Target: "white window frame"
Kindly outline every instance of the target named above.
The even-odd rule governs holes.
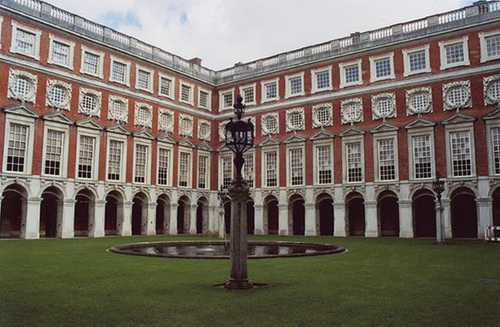
[[[305,144],[293,144],[291,145],[287,145],[286,150],[286,158],[287,162],[286,166],[287,184],[288,187],[296,187],[305,186],[306,184],[306,161]],[[302,153],[302,183],[300,184],[292,185],[292,177],[291,170],[292,172],[291,151],[293,150],[297,150],[300,149]],[[279,162],[278,164],[278,168],[276,169],[279,169]]]
[[[272,101],[277,101],[280,99],[279,90],[279,78],[275,78],[275,79],[266,80],[261,82],[261,103],[271,102]],[[275,84],[276,86],[276,97],[272,98],[267,98],[266,86],[270,84]]]
[[[371,83],[384,80],[395,79],[394,62],[394,52],[393,52],[386,54],[377,56],[369,57],[370,67],[370,83]],[[376,61],[377,62],[385,59],[389,59],[391,74],[386,76],[381,77],[377,77],[376,65]]]
[[[236,89],[232,88],[231,89],[227,89],[222,91],[219,91],[219,111],[229,110],[233,109],[233,106],[235,101],[234,90]],[[224,100],[224,95],[226,95],[227,94],[231,94],[232,96],[233,102],[230,106],[226,106]]]
[[[393,183],[399,180],[399,169],[398,146],[398,139],[397,132],[396,131],[392,132],[387,132],[374,134],[373,139],[374,168],[375,176],[375,182],[386,183]],[[394,179],[388,180],[381,180],[380,175],[380,161],[379,154],[378,141],[388,140],[392,138],[394,145],[394,158],[395,174]]]
[[[285,78],[285,99],[287,99],[293,97],[302,96],[305,94],[304,83],[304,71],[300,73],[291,75],[286,75]],[[291,80],[298,79],[296,78],[300,78],[301,86],[301,92],[291,94]]]
[[[47,61],[50,64],[52,64],[67,68],[71,70],[73,70],[74,66],[74,54],[75,42],[69,41],[58,37],[52,34],[49,34],[49,53]],[[56,62],[52,60],[52,57],[54,49],[54,42],[60,43],[65,45],[69,47],[68,56],[68,63],[67,65]]]
[[[0,16],[0,49],[2,48],[1,43],[2,39],[1,34],[2,36],[3,22],[3,18],[4,17]]]
[[[199,108],[211,111],[211,91],[207,89],[201,88],[199,86],[198,91],[198,108]],[[208,93],[207,94],[207,106],[202,106],[200,101],[202,92]]]
[[[256,91],[256,83],[255,83],[247,85],[241,86],[239,88],[240,95],[243,97],[243,103],[246,105],[256,105],[256,100],[257,96]],[[244,90],[249,89],[253,89],[254,98],[252,102],[245,102]]]
[[[110,65],[110,73],[109,80],[110,82],[114,82],[125,85],[129,87],[130,87],[130,74],[131,62],[129,61],[123,60],[114,56],[111,56]],[[113,66],[115,62],[122,64],[126,66],[125,79],[125,81],[120,81],[113,78]]]
[[[348,184],[361,184],[365,182],[365,162],[364,139],[364,135],[358,135],[356,136],[347,136],[342,138],[342,175],[343,183]],[[360,143],[361,153],[361,181],[349,182],[348,179],[348,161],[347,152],[346,147],[347,149],[347,144],[351,144],[353,143]]]
[[[112,133],[108,133],[107,136],[106,159],[106,171],[105,180],[109,182],[122,183],[126,181],[126,177],[127,171],[126,172],[127,156],[127,152],[128,146],[127,141],[127,136]],[[111,141],[122,142],[123,146],[121,157],[120,170],[120,180],[112,180],[108,179],[109,171],[109,165],[110,143]]]
[[[234,169],[233,160],[234,158],[233,153],[225,151],[226,152],[223,152],[219,153],[219,186],[223,186],[224,182],[223,160],[225,157],[225,159],[229,158],[230,160],[231,176],[231,180],[234,176]]]
[[[154,70],[150,69],[146,67],[142,66],[136,64],[136,74],[135,89],[145,91],[149,93],[153,93],[153,92]],[[139,86],[139,71],[141,71],[149,74],[148,84],[149,86],[150,87],[146,88]]]
[[[248,184],[250,188],[255,188],[256,186],[255,159],[255,155],[256,157],[255,151],[251,150],[252,151],[248,151],[243,154],[244,157],[251,155],[252,157],[252,162],[253,172],[252,170],[253,175],[252,177],[253,185]],[[247,177],[245,174],[245,166],[247,162],[246,158],[245,157],[245,162],[242,169],[242,174],[244,178],[248,181]]]
[[[333,90],[332,71],[332,66],[316,69],[311,70],[311,74],[312,86],[311,92],[312,94],[320,92]],[[326,72],[328,73],[329,83],[329,87],[323,88],[319,88],[318,86],[317,79],[317,75],[321,73],[325,73]]]
[[[357,60],[344,63],[339,63],[340,81],[340,88],[343,88],[351,86],[361,85],[363,84],[362,75],[362,59]],[[357,65],[358,67],[358,80],[353,82],[346,82],[345,69],[351,67]]]
[[[192,187],[192,178],[193,156],[193,152],[191,149],[185,148],[179,148],[178,151],[178,164],[179,170],[178,168],[177,184],[179,188],[186,189],[191,189]],[[189,159],[187,173],[187,185],[185,186],[181,186],[180,183],[180,169],[181,153],[185,153],[189,155]]]
[[[481,57],[480,62],[482,63],[493,60],[500,59],[500,54],[496,56],[490,56],[490,58],[487,54],[486,38],[493,36],[500,35],[500,30],[493,30],[495,31],[486,32],[482,32],[478,33],[478,36],[480,41]]]
[[[408,145],[409,167],[409,172],[410,180],[419,181],[426,181],[431,180],[435,178],[436,165],[435,160],[435,150],[434,131],[434,127],[423,127],[425,128],[411,129],[408,130]],[[431,177],[427,178],[416,178],[413,142],[413,137],[421,137],[423,136],[429,136],[430,147],[431,167]]]
[[[6,174],[32,175],[33,152],[34,142],[34,137],[35,119],[12,114],[7,114],[5,121],[4,144],[3,167],[2,172]],[[19,172],[7,171],[7,158],[9,141],[9,137],[11,124],[15,124],[25,126],[28,128],[27,140],[24,172]]]
[[[280,154],[279,147],[277,146],[274,146],[270,147],[262,148],[261,155],[261,174],[262,178],[261,183],[261,188],[279,188],[280,186]],[[266,153],[270,153],[268,152],[275,152],[276,154],[276,171],[277,185],[275,186],[267,186],[267,180],[266,157]]]
[[[462,66],[468,66],[470,65],[468,45],[468,36],[461,37],[462,38],[439,42],[440,54],[440,70],[444,70],[450,68]],[[452,45],[461,43],[463,48],[464,60],[460,62],[452,63],[447,63],[446,51],[446,47]]]
[[[172,186],[173,170],[173,147],[170,145],[166,145],[159,143],[158,144],[157,151],[156,180],[156,184],[162,186]],[[168,163],[167,183],[165,184],[160,184],[159,181],[159,172],[160,150],[165,150],[169,152]]]
[[[183,82],[185,81],[180,81],[179,94],[179,101],[186,104],[193,105],[194,103],[194,85],[189,83]],[[189,100],[187,101],[182,99],[182,92],[183,86],[189,87]]]
[[[152,146],[152,142],[148,140],[137,138],[134,139],[133,154],[133,165],[132,172],[133,170],[132,182],[136,184],[151,184],[151,168]],[[147,156],[146,160],[147,160],[145,168],[145,174],[146,174],[144,183],[135,181],[136,175],[136,165],[137,145],[139,145],[146,146],[147,150]]]
[[[334,184],[334,155],[333,140],[329,138],[328,140],[314,141],[313,146],[313,157],[314,163],[313,167],[314,179],[314,185],[330,185]],[[331,183],[320,183],[319,172],[318,149],[320,147],[324,147],[327,146],[330,148],[331,174]]]
[[[176,99],[175,98],[175,77],[171,77],[171,76],[160,73],[159,72],[158,83],[158,94],[159,96],[168,98],[172,100]],[[163,79],[167,79],[171,81],[171,83],[170,94],[166,94],[161,92],[161,80]]]
[[[458,124],[446,125],[445,130],[446,149],[447,171],[447,178],[457,180],[465,179],[469,179],[476,176],[476,170],[475,147],[474,128],[472,123],[462,123]],[[452,150],[451,147],[451,133],[455,133],[458,132],[468,132],[470,136],[471,148],[471,175],[467,176],[453,176]]]
[[[12,36],[11,43],[10,52],[19,54],[33,58],[36,60],[40,60],[40,53],[41,37],[42,31],[38,30],[22,25],[17,22],[13,20],[11,24],[12,26]],[[26,53],[17,49],[16,45],[16,41],[18,30],[22,30],[31,34],[35,34],[34,49],[33,54]]]
[[[500,129],[500,120],[488,120],[490,121],[486,121],[487,141],[488,156],[489,170],[489,175],[492,176],[500,176],[500,173],[495,173],[495,167],[494,152],[493,145],[492,130],[495,129]]]
[[[42,168],[41,175],[50,178],[67,178],[68,163],[69,141],[69,126],[53,122],[47,121],[45,123],[44,130],[42,164]],[[63,142],[61,160],[60,175],[51,175],[45,173],[46,163],[47,141],[48,130],[52,130],[63,133]]]
[[[211,159],[210,152],[198,150],[197,157],[197,179],[196,188],[199,189],[206,190],[210,189],[210,169],[211,169],[210,165]],[[205,157],[207,158],[207,162],[205,176],[205,188],[199,188],[199,169],[200,157]]]
[[[98,180],[99,172],[99,165],[100,135],[100,131],[83,128],[78,128],[77,137],[77,147],[76,152],[77,156],[75,164],[75,179],[88,180]],[[90,178],[85,178],[77,176],[79,172],[80,152],[80,140],[81,136],[94,138],[95,140],[94,146],[94,150],[92,162],[92,169]]]
[[[405,77],[418,74],[431,72],[430,61],[430,55],[429,51],[431,45],[427,44],[425,45],[420,47],[408,49],[403,49],[402,51],[403,55],[404,69],[404,77]],[[414,53],[418,52],[422,52],[420,51],[424,51],[426,59],[426,67],[422,69],[414,71],[410,71],[410,65],[409,56]]]
[[[96,50],[94,50],[82,45],[81,48],[81,60],[80,73],[88,75],[97,77],[101,79],[103,78],[104,53]],[[98,71],[96,74],[91,72],[88,72],[84,70],[84,60],[86,52],[94,55],[99,56]]]

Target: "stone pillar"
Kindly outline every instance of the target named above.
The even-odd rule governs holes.
[[[231,265],[229,282],[224,286],[229,289],[245,289],[252,288],[252,285],[248,282],[247,261],[247,214],[246,201],[249,191],[248,183],[242,178],[235,177],[228,188],[231,199],[231,231],[230,254],[230,261]]]
[[[413,222],[412,205],[412,200],[398,200],[399,208],[399,222],[400,228],[399,233],[399,237],[404,238],[414,238]]]
[[[446,200],[442,200],[443,210],[443,214],[444,232],[445,238],[449,239],[453,237],[452,232],[451,211],[451,200],[447,199]]]
[[[39,230],[40,228],[40,215],[42,198],[33,197],[26,200],[26,218],[24,222],[22,222],[21,231],[21,238],[26,239],[38,239],[40,236]]]
[[[98,200],[94,202],[94,215],[89,222],[91,226],[89,230],[89,237],[105,237],[105,208],[106,200]]]
[[[290,235],[291,225],[289,217],[289,211],[288,204],[284,203],[279,203],[278,208],[279,206],[279,225],[278,227],[279,231],[279,235]]]
[[[485,230],[487,226],[493,226],[492,208],[492,204],[493,200],[489,198],[476,198],[477,207],[478,227],[478,239],[485,239],[486,237]]]
[[[375,201],[365,201],[365,217],[366,225],[365,236],[368,237],[379,237],[379,225],[378,221],[377,202]]]
[[[63,238],[70,238],[74,237],[74,230],[75,210],[75,206],[76,200],[72,199],[67,199],[63,200],[57,200],[58,205],[57,222],[57,236]]]
[[[316,214],[315,205],[314,203],[305,203],[305,235],[308,236],[314,236],[318,235],[317,220]]]
[[[131,236],[132,234],[132,228],[131,224],[132,220],[132,210],[133,202],[128,201],[123,203],[123,208],[122,212],[123,212],[121,219],[117,219],[119,224],[118,229],[120,237],[121,236]]]
[[[169,230],[169,234],[172,235],[176,235],[178,234],[177,225],[177,216],[178,204],[176,203],[171,203],[170,206],[170,212],[169,219],[170,217]]]
[[[190,206],[189,229],[189,234],[193,234],[193,235],[197,234],[197,204],[193,204]]]
[[[145,234],[148,235],[155,235],[156,233],[156,210],[157,204],[153,202],[145,205],[147,214],[145,220],[146,225],[145,228]]]
[[[254,213],[255,227],[254,234],[257,235],[264,235],[264,222],[263,205],[260,205],[254,204]]]
[[[445,241],[445,235],[443,230],[444,228],[444,212],[443,214],[444,209],[442,205],[436,197],[435,203],[436,223],[436,237],[437,243],[444,243]]]
[[[332,203],[333,207],[334,217],[334,236],[337,237],[346,237],[347,235],[347,228],[345,203],[343,202],[337,202],[334,204]]]

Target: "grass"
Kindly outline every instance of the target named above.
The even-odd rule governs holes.
[[[454,241],[445,246],[434,245],[433,240],[409,239],[375,239],[316,237],[289,238],[253,237],[259,240],[286,240],[329,243],[347,247],[348,253],[330,256],[253,260],[248,262],[249,276],[255,282],[269,283],[270,287],[245,291],[230,291],[212,286],[227,280],[229,273],[229,262],[225,260],[198,260],[153,258],[112,254],[104,250],[114,245],[150,241],[210,239],[206,237],[139,237],[94,239],[6,240],[0,242],[0,326],[500,326],[500,283],[480,283],[479,278],[500,279],[500,244],[487,243],[480,241]]]

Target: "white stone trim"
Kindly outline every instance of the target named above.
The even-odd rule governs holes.
[[[183,81],[180,81],[179,92],[179,100],[180,102],[188,104],[192,106],[194,103],[194,84],[187,83]],[[182,91],[183,87],[188,87],[189,89],[189,100],[185,101],[187,100],[182,99]]]
[[[38,76],[24,71],[16,70],[9,68],[9,74],[8,91],[7,98],[14,99],[27,102],[35,103],[36,101],[37,90]],[[19,94],[16,94],[15,85],[16,80],[20,78],[25,79],[31,86],[31,91],[24,97]]]
[[[428,43],[426,45],[409,49],[403,49],[402,51],[403,55],[404,69],[404,77],[406,77],[412,75],[431,72],[429,51],[430,47]],[[410,71],[410,67],[409,56],[410,55],[417,52],[422,52],[420,51],[424,51],[426,60],[426,67],[423,67],[425,68],[414,71]]]
[[[156,158],[157,162],[156,167],[157,167],[156,176],[156,184],[162,186],[172,186],[173,174],[173,146],[169,144],[166,144],[159,142],[157,144],[157,154]],[[160,150],[162,149],[168,151],[168,171],[167,184],[160,184],[159,181],[159,170]]]
[[[369,57],[370,65],[370,83],[376,82],[378,81],[391,79],[395,79],[394,60],[394,52],[391,52],[386,54],[377,56],[371,56]],[[391,74],[386,76],[381,77],[377,77],[376,70],[376,62],[384,59],[389,59]]]
[[[463,36],[462,38],[439,42],[440,56],[440,70],[443,70],[455,67],[464,66],[469,66],[470,64],[469,56],[468,41],[468,36]],[[446,47],[452,45],[458,44],[460,43],[462,44],[464,56],[464,60],[459,62],[453,63],[447,63],[446,52]]]
[[[471,91],[470,84],[470,80],[466,81],[457,81],[445,84],[444,83],[442,87],[443,97],[443,108],[446,112],[446,110],[455,110],[459,109],[470,108],[472,105]],[[453,103],[449,98],[451,92],[456,89],[460,89],[464,92],[466,92],[467,99],[462,103],[458,104]]]
[[[13,114],[6,113],[5,117],[4,142],[3,169],[1,171],[7,174],[32,175],[33,153],[34,145],[34,139],[35,119],[33,118],[25,117]],[[27,137],[26,151],[25,158],[25,166],[23,172],[12,172],[7,170],[7,162],[9,141],[9,137],[11,124],[16,124],[25,126],[28,128]]]
[[[313,169],[314,179],[313,181],[314,185],[334,185],[334,154],[333,139],[327,139],[325,140],[318,140],[313,142]],[[327,145],[330,149],[331,173],[331,183],[320,183],[319,178],[319,170],[318,151],[318,147],[322,147]]]
[[[232,89],[228,89],[219,91],[219,109],[220,111],[232,109],[235,101],[234,88],[230,88]],[[224,96],[228,94],[231,94],[232,98],[232,103],[229,107],[225,105]]]
[[[211,159],[210,152],[199,150],[197,152],[197,176],[196,187],[197,189],[206,190],[210,189],[211,175],[210,173],[211,169]],[[205,176],[205,187],[203,188],[199,188],[199,170],[200,164],[199,166],[200,161],[200,157],[206,157],[207,159],[206,169]]]
[[[286,111],[286,132],[305,130],[305,125],[304,108],[300,107],[302,108],[295,108],[287,110]],[[301,123],[297,126],[293,125],[292,118],[292,117],[298,114],[301,118]]]
[[[151,128],[152,126],[152,120],[153,116],[152,105],[151,105],[144,103],[139,102],[135,102],[134,119],[134,125],[137,125]],[[138,115],[139,111],[142,108],[147,109],[149,112],[149,117],[143,118]]]
[[[464,122],[466,123],[450,124],[445,126],[446,152],[446,173],[448,179],[470,179],[470,177],[475,177],[476,175],[475,144],[474,127],[472,122]],[[453,174],[451,139],[450,134],[456,132],[468,132],[470,137],[471,149],[471,175],[467,176],[454,177]]]
[[[45,121],[43,143],[42,168],[41,175],[50,178],[66,178],[67,176],[68,163],[69,141],[69,125],[62,124],[55,122]],[[49,130],[57,131],[63,133],[63,144],[62,148],[60,174],[58,175],[50,175],[45,173],[46,158],[47,146],[47,136]]]
[[[131,62],[111,55],[110,58],[110,71],[109,80],[110,82],[114,82],[125,85],[130,88],[130,76]],[[126,66],[125,79],[125,81],[120,81],[113,78],[113,66],[114,62],[120,63]]]
[[[396,111],[396,100],[395,93],[384,93],[376,95],[375,95],[371,97],[372,105],[372,119],[374,120],[390,118],[395,118],[397,114]],[[384,101],[387,100],[391,102],[391,105],[390,112],[386,113],[380,112],[378,105],[381,101]]]
[[[340,88],[343,88],[351,86],[362,85],[363,82],[362,77],[362,59],[352,61],[343,63],[339,63],[340,83]],[[358,79],[357,81],[349,82],[346,81],[345,70],[348,68],[357,65],[358,69]]]
[[[261,81],[261,103],[263,103],[280,100],[279,85],[279,77],[276,78],[263,81]],[[276,86],[276,97],[274,98],[267,98],[266,86],[270,84],[275,84]]]
[[[271,113],[263,114],[261,117],[261,131],[262,135],[266,135],[279,134],[279,115],[276,111]],[[272,130],[268,125],[268,120],[270,120],[271,119],[275,119],[276,121],[276,127]]]
[[[301,96],[305,95],[304,82],[304,72],[299,72],[301,73],[290,75],[286,75],[285,78],[285,99],[291,98],[292,97]],[[291,91],[291,80],[294,79],[298,79],[296,78],[300,78],[301,84],[301,92],[296,93],[292,94]]]
[[[342,179],[343,183],[350,185],[364,184],[365,180],[365,156],[364,139],[364,135],[357,135],[355,136],[347,136],[342,138]],[[361,158],[361,181],[353,182],[348,182],[348,171],[347,148],[347,144],[352,144],[354,143],[360,143],[361,152],[360,150]]]
[[[67,68],[71,70],[75,69],[74,68],[74,54],[75,42],[74,42],[60,38],[52,34],[49,34],[49,52],[47,60],[47,63],[56,65]],[[57,42],[65,45],[69,47],[68,56],[68,63],[67,65],[56,62],[52,60],[52,57],[54,49],[54,42]]]
[[[174,112],[170,110],[162,108],[159,109],[158,126],[158,130],[160,131],[164,131],[168,133],[173,133],[174,129]],[[161,120],[161,116],[167,116],[166,121]]]
[[[198,123],[197,134],[199,140],[210,141],[211,137],[211,125],[210,121],[205,120],[201,119],[198,119]],[[207,133],[205,134],[202,133],[202,130],[203,126],[207,126],[208,128]]]
[[[399,153],[398,138],[397,131],[393,131],[389,132],[377,133],[373,135],[373,143],[374,165],[374,174],[375,182],[394,182],[399,180],[399,166],[398,151]],[[389,139],[393,141],[394,147],[394,158],[395,174],[394,179],[388,180],[382,180],[380,176],[380,161],[379,154],[378,141],[389,140]]]
[[[122,183],[126,181],[127,167],[127,158],[128,140],[126,135],[121,135],[113,133],[107,133],[106,159],[106,171],[105,180],[114,183]],[[108,178],[109,174],[109,166],[110,144],[111,141],[122,142],[123,146],[122,150],[120,166],[120,180],[111,180]]]
[[[333,115],[332,104],[330,103],[322,103],[324,104],[320,104],[312,106],[312,127],[315,128],[325,127],[329,126],[333,126]],[[330,118],[327,122],[323,123],[319,121],[318,116],[319,112],[324,109],[327,110],[329,113]]]
[[[84,88],[80,88],[79,97],[78,112],[85,115],[92,116],[100,117],[102,98],[102,93],[91,89]],[[84,99],[85,95],[88,95],[93,97],[95,101],[96,105],[93,109],[85,108],[84,103]]]
[[[212,93],[210,90],[199,87],[198,88],[198,108],[211,111],[211,103]],[[206,93],[207,95],[207,104],[206,106],[202,106],[201,103],[201,96],[202,92]]]
[[[135,90],[141,90],[149,93],[153,93],[154,70],[141,65],[135,64],[136,70]],[[144,88],[140,86],[139,85],[139,71],[142,71],[149,74],[148,83],[149,87],[148,88]]]
[[[242,97],[243,97],[243,103],[248,106],[249,105],[256,105],[257,101],[256,87],[256,83],[254,83],[245,85],[239,87],[239,92]],[[249,102],[245,102],[245,96],[244,91],[247,89],[252,89],[253,91],[254,97],[253,101]]]
[[[410,181],[419,181],[417,182],[425,181],[429,181],[429,182],[435,178],[436,165],[435,160],[435,152],[434,131],[434,127],[422,127],[424,128],[413,129],[409,129],[407,138],[408,146],[409,177]],[[413,138],[420,136],[429,136],[430,146],[431,170],[431,178],[423,178],[417,179],[415,175],[415,169],[414,165],[415,161],[414,159]]]
[[[52,107],[58,109],[63,109],[69,111],[71,106],[72,94],[72,85],[61,81],[55,80],[47,79],[46,103],[47,108],[48,107]],[[58,87],[62,88],[66,96],[66,99],[60,104],[53,103],[52,99],[50,97],[50,92],[54,87]]]
[[[136,184],[146,185],[150,185],[151,183],[151,168],[152,146],[152,142],[149,140],[147,140],[139,138],[134,138],[133,157],[132,178],[132,182]],[[144,183],[135,181],[136,175],[136,161],[137,149],[137,145],[147,146],[147,156],[146,160],[147,160],[145,167],[145,174],[146,174]]]
[[[12,36],[10,50],[11,53],[15,53],[30,57],[36,60],[40,60],[40,53],[41,37],[42,31],[31,28],[21,24],[13,20],[11,21],[12,28]],[[34,35],[35,37],[33,51],[33,53],[26,53],[17,48],[16,41],[18,30],[22,30],[29,33]]]
[[[433,112],[432,95],[432,89],[429,85],[429,87],[422,87],[409,90],[406,90],[406,112],[407,116],[432,113]],[[413,97],[421,94],[426,94],[429,101],[426,107],[422,111],[418,111],[418,109],[413,106],[412,101]]]
[[[76,151],[75,174],[75,179],[86,180],[98,180],[99,172],[99,164],[100,142],[100,131],[86,128],[78,127],[77,132],[77,147]],[[80,155],[80,140],[81,136],[91,137],[95,139],[94,147],[92,171],[91,172],[91,178],[87,178],[79,177],[78,174]]]
[[[262,189],[271,188],[279,188],[280,186],[280,155],[279,146],[269,146],[271,147],[266,147],[262,148],[261,155],[261,178],[262,176],[261,183],[261,187]],[[277,185],[275,186],[267,186],[267,182],[266,181],[267,177],[266,160],[266,153],[270,153],[268,152],[275,152],[276,154],[276,171]]]
[[[192,116],[187,115],[183,114],[179,114],[179,122],[178,126],[179,130],[179,135],[183,136],[192,137],[193,135],[194,120]],[[188,124],[186,129],[184,129],[182,125],[182,121],[186,121],[190,124]]]
[[[191,148],[181,147],[179,147],[178,150],[179,155],[178,156],[178,174],[177,179],[178,187],[182,189],[192,189],[192,180],[193,180],[192,176],[193,176],[192,172],[193,162],[193,152]],[[187,173],[187,185],[185,186],[180,186],[180,167],[181,153],[184,153],[189,155],[189,159]]]
[[[500,95],[496,98],[493,97],[491,93],[491,87],[495,84],[500,84],[500,75],[494,75],[492,76],[485,77],[484,76],[483,81],[484,105],[487,106],[492,105],[496,105],[500,103]]]
[[[125,98],[113,95],[109,95],[108,106],[108,120],[112,120],[120,122],[127,122],[128,120],[128,114],[129,100]],[[125,105],[124,106],[123,110],[120,116],[115,117],[112,112],[111,109],[113,105],[114,102],[121,102]]]
[[[219,140],[220,142],[225,141],[226,137],[225,136],[225,128],[228,122],[229,121],[222,121],[224,122],[219,122],[218,126],[218,130]]]
[[[363,122],[363,103],[362,98],[353,98],[351,99],[343,100],[341,103],[341,123],[343,124],[347,124]],[[352,105],[360,107],[358,112],[351,113],[353,112],[348,111],[350,105],[351,107]]]
[[[500,59],[500,54],[495,56],[488,57],[487,52],[486,42],[486,38],[493,36],[499,35],[500,34],[500,30],[494,30],[492,31],[486,32],[482,32],[478,33],[479,41],[480,41],[481,59],[481,63],[482,63],[493,60]]]
[[[89,75],[97,77],[101,79],[103,79],[103,74],[104,56],[104,52],[99,51],[91,49],[83,45],[81,47],[81,60],[80,73]],[[84,60],[86,52],[94,55],[99,56],[98,68],[98,72],[96,73],[88,72],[84,70]]]
[[[294,144],[287,144],[286,149],[286,160],[287,164],[286,165],[287,187],[298,187],[306,185],[306,160],[305,143],[296,143]],[[291,163],[292,164],[290,151],[300,149],[302,154],[302,183],[300,184],[292,185]],[[278,165],[278,170],[280,169],[280,165],[278,161]]]
[[[333,90],[332,70],[332,66],[329,66],[325,67],[311,70],[311,81],[312,87],[311,92],[312,94],[325,91],[329,91]],[[323,88],[318,88],[317,78],[317,74],[323,73],[327,71],[329,78],[329,87]]]
[[[170,76],[165,74],[159,73],[158,72],[159,77],[158,78],[158,95],[161,97],[165,97],[170,99],[173,100],[175,99],[175,77]],[[171,81],[171,85],[170,92],[169,94],[162,93],[161,90],[161,81],[162,79],[166,79]]]

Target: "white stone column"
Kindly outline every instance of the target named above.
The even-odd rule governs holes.
[[[399,237],[404,238],[414,238],[412,207],[412,200],[398,200],[399,210],[399,222],[400,228],[399,233]]]
[[[75,210],[75,206],[76,200],[72,199],[67,199],[63,200],[57,200],[58,204],[57,236],[63,238],[70,238],[74,237],[74,232]],[[60,201],[62,201],[62,206],[60,202]],[[63,219],[59,219],[60,216]],[[62,212],[59,211],[62,210]]]
[[[21,231],[21,238],[26,239],[38,239],[40,236],[39,229],[40,231],[40,215],[42,198],[36,197],[31,197],[26,200],[26,217],[25,222],[22,222]]]
[[[145,229],[145,234],[148,235],[155,235],[156,233],[156,210],[157,204],[153,202],[151,203],[143,205],[146,207],[147,214],[145,220],[146,224]]]
[[[332,203],[333,207],[334,217],[334,236],[337,237],[346,237],[347,235],[347,229],[346,212],[345,203],[343,202],[335,202],[334,204]]]
[[[131,236],[132,234],[132,210],[133,202],[127,201],[129,202],[124,202],[122,206],[123,208],[123,213],[121,217],[121,219],[120,220],[118,216],[117,223],[119,224],[118,229],[120,237],[121,236]]]
[[[189,222],[190,220],[189,229],[189,234],[197,234],[197,204],[192,204],[190,207],[190,213]]]
[[[290,235],[291,225],[292,224],[288,222],[293,220],[289,219],[288,204],[284,203],[279,203],[278,207],[279,209],[279,225],[278,227],[279,231],[279,235]]]
[[[254,234],[257,235],[264,235],[264,224],[263,205],[258,204],[254,204],[254,215],[255,227]]]
[[[366,225],[365,236],[368,237],[379,237],[379,228],[377,208],[377,202],[375,201],[365,201],[365,219]]]
[[[178,233],[177,227],[178,229],[177,222],[177,216],[178,204],[176,203],[171,203],[170,206],[170,212],[169,234],[172,235],[177,235]]]
[[[442,204],[444,209],[443,211],[444,231],[445,229],[444,234],[446,239],[452,238],[452,232],[451,211],[451,200],[447,199],[446,200],[442,199]]]
[[[314,203],[305,203],[305,235],[308,236],[314,236],[318,235],[317,220],[316,214],[315,205]]]
[[[477,207],[478,227],[478,239],[485,239],[486,235],[485,230],[487,226],[493,226],[492,207],[493,200],[489,198],[476,198]]]
[[[94,202],[94,215],[89,222],[91,226],[89,230],[89,237],[105,237],[105,208],[106,200],[98,200]]]

